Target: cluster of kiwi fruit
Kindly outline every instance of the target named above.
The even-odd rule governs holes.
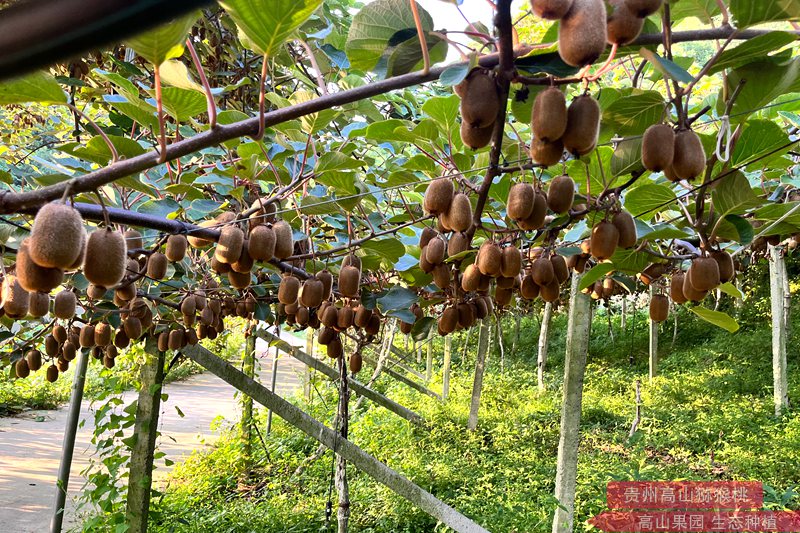
[[[532,11],[541,18],[559,21],[558,50],[563,61],[574,67],[583,67],[594,63],[604,52],[607,44],[625,45],[633,41],[641,31],[646,17],[654,13],[661,7],[663,0],[610,0],[612,12],[607,13],[605,0],[531,0]]]
[[[563,256],[550,252],[540,247],[528,249],[529,266],[521,281],[520,294],[525,300],[533,301],[539,296],[546,302],[552,303],[558,300],[560,296],[561,286],[570,278],[568,262]]]
[[[732,281],[735,276],[735,267],[734,262],[730,254],[723,250],[712,250],[693,259],[690,266],[686,272],[679,271],[672,275],[669,292],[672,300],[677,304],[689,302],[697,303],[703,300],[709,292],[714,290],[722,284]]]
[[[582,251],[589,254],[599,261],[609,260],[619,248],[627,249],[632,247],[636,244],[637,238],[636,226],[633,217],[626,211],[620,210],[611,217],[601,220],[592,229],[590,240],[582,244]]]
[[[589,296],[594,300],[607,300],[614,296],[627,293],[623,286],[615,280],[612,274],[609,274],[581,291]]]
[[[598,101],[587,93],[577,96],[567,107],[565,95],[558,87],[550,87],[538,93],[534,100],[531,119],[531,126],[533,137],[530,148],[530,154],[533,161],[544,166],[552,166],[561,161],[565,150],[577,157],[588,154],[595,149],[599,136],[601,117],[601,110]]]
[[[501,104],[496,80],[492,71],[481,67],[477,67],[470,71],[466,78],[453,88],[457,95],[461,98],[460,107],[462,119],[460,130],[461,138],[464,145],[474,150],[484,147],[490,144],[495,125]]]
[[[669,124],[655,124],[646,130],[642,140],[642,151],[641,158],[643,166],[648,170],[655,172],[662,172],[671,182],[678,182],[682,180],[692,180],[701,175],[706,169],[706,153],[700,137],[690,129],[681,129],[677,131]]]

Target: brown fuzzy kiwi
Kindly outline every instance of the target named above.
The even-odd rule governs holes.
[[[453,182],[450,178],[438,178],[431,181],[428,185],[425,192],[423,200],[423,207],[426,213],[434,215],[438,215],[446,212],[449,208],[455,193]]]
[[[468,328],[475,324],[476,319],[476,315],[475,308],[472,304],[462,302],[462,303],[457,304],[456,308],[458,313],[458,325],[462,328]]]
[[[554,212],[558,214],[565,214],[572,206],[574,201],[575,187],[575,183],[573,179],[566,175],[562,175],[553,179],[550,183],[547,196],[547,203],[549,208]]]
[[[665,168],[663,171],[664,175],[670,182],[677,183],[681,181],[681,178],[676,174],[675,173],[671,165],[670,166]]]
[[[118,284],[124,276],[127,263],[127,247],[122,233],[107,228],[96,230],[89,235],[83,272],[89,282],[106,287],[112,287]]]
[[[346,265],[340,271],[338,282],[338,287],[339,291],[343,296],[352,298],[358,296],[360,281],[360,270],[354,266]]]
[[[532,185],[525,183],[518,183],[510,188],[507,201],[507,214],[510,219],[517,221],[527,219],[533,211],[536,192]]]
[[[81,328],[79,338],[79,343],[82,348],[92,348],[95,344],[95,327],[90,324],[86,324]]]
[[[637,14],[630,10],[626,4],[622,3],[617,5],[607,17],[607,43],[622,46],[627,45],[636,39],[642,31],[644,24],[644,19],[637,16]]]
[[[78,340],[73,339],[64,343],[62,347],[62,356],[66,361],[70,361],[74,360],[77,354],[77,351],[79,344]]]
[[[288,223],[284,221],[279,221],[274,224],[272,228],[275,235],[275,240],[274,257],[280,260],[291,256],[294,248],[294,243],[292,229]]]
[[[627,7],[637,16],[643,18],[651,15],[660,9],[663,3],[663,0],[624,0]]]
[[[213,242],[213,241],[201,238],[193,234],[188,234],[187,238],[189,245],[195,248],[205,248],[210,246]],[[217,221],[213,219],[202,221],[196,225],[201,228],[212,228],[217,225]]]
[[[15,364],[14,370],[17,378],[23,379],[28,377],[30,374],[30,369],[27,361],[24,357],[17,360]]]
[[[350,355],[348,364],[350,370],[353,375],[357,374],[362,369],[363,365],[363,359],[360,353],[357,352]]]
[[[165,254],[169,261],[174,262],[178,262],[183,260],[186,254],[188,246],[188,241],[184,235],[171,235],[167,240]]]
[[[553,270],[556,281],[561,285],[569,279],[569,271],[566,260],[563,256],[556,254],[552,254],[550,257],[550,261],[553,267]]]
[[[231,270],[227,272],[228,281],[232,286],[237,289],[244,289],[248,287],[252,280],[251,272],[241,273]]]
[[[545,195],[541,193],[537,193],[534,202],[534,206],[531,214],[527,219],[517,222],[520,228],[526,231],[532,231],[541,228],[544,224],[545,219],[547,215],[547,199]]]
[[[97,300],[102,299],[105,297],[107,290],[106,288],[98,285],[89,284],[87,291],[87,295],[90,299]],[[132,284],[130,284],[125,287],[133,287],[134,292],[136,287]],[[125,299],[129,300],[130,298]]]
[[[38,371],[42,366],[42,353],[38,350],[34,349],[30,350],[26,353],[26,360],[31,371]]]
[[[420,235],[419,245],[420,249],[425,248],[429,242],[438,236],[439,234],[436,230],[431,227],[425,226],[422,231]]]
[[[337,322],[336,327],[340,330],[345,330],[353,326],[354,320],[354,311],[352,307],[348,306],[345,306],[338,310]]]
[[[443,238],[437,237],[429,242],[424,251],[426,261],[433,265],[438,265],[443,263],[447,256],[447,246]]]
[[[540,296],[545,302],[552,303],[556,302],[560,296],[560,286],[555,278],[554,280],[540,288]]]
[[[512,289],[505,289],[498,286],[495,290],[494,300],[496,305],[500,307],[504,307],[509,306],[513,298],[514,293]]]
[[[168,343],[168,350],[178,350],[182,348],[184,343],[184,337],[185,337],[183,329],[178,328],[169,332]]]
[[[672,127],[667,124],[655,124],[647,129],[644,134],[642,141],[642,164],[648,170],[656,172],[663,171],[671,167],[673,162],[675,150],[675,133]]]
[[[29,307],[28,311],[29,315],[35,318],[41,318],[48,314],[50,299],[49,294],[44,292],[29,292]]]
[[[461,287],[464,292],[472,292],[478,290],[482,274],[476,264],[469,264],[466,268],[461,277]]]
[[[181,300],[180,310],[183,315],[195,315],[197,310],[197,306],[196,301],[193,295],[188,295]]]
[[[74,317],[76,312],[77,301],[76,294],[69,290],[62,290],[54,298],[53,313],[56,318],[68,320]]]
[[[139,250],[144,248],[144,242],[142,234],[137,230],[133,229],[129,229],[122,233],[125,239],[129,250]]]
[[[248,240],[245,240],[243,244],[240,256],[235,262],[231,263],[231,269],[236,272],[241,273],[250,273],[254,265],[254,260],[249,252]]]
[[[273,222],[277,214],[278,206],[276,202],[266,202],[266,199],[258,198],[253,201],[250,207],[250,210],[256,210],[249,216],[250,228],[254,228],[260,225]]]
[[[214,255],[217,260],[221,262],[230,264],[236,262],[239,258],[241,254],[244,241],[244,234],[242,230],[234,226],[224,226],[221,231]]]
[[[650,302],[649,311],[650,320],[658,323],[666,321],[669,314],[669,298],[664,295],[653,295]]]
[[[231,271],[231,267],[229,264],[218,261],[216,257],[212,256],[210,263],[211,269],[215,272],[219,274],[226,274]]]
[[[44,348],[45,352],[48,356],[53,357],[57,355],[59,350],[59,344],[63,344],[66,340],[62,341],[57,340],[53,335],[47,335],[44,340]]]
[[[712,251],[710,255],[718,263],[720,278],[720,283],[726,283],[734,279],[735,275],[735,269],[733,259],[730,254],[725,251],[721,250],[719,251]]]
[[[454,332],[458,325],[458,313],[457,308],[453,306],[449,306],[443,310],[438,323],[439,329],[446,334]]]
[[[636,243],[637,239],[637,235],[635,223],[633,217],[627,211],[621,211],[612,218],[612,223],[616,228],[619,234],[618,246],[625,249],[633,247]]]
[[[491,277],[499,277],[502,272],[502,250],[498,245],[490,241],[486,241],[480,248],[477,256],[476,263],[481,274]]]
[[[169,263],[167,258],[162,252],[154,252],[148,259],[146,272],[148,277],[153,279],[160,280],[165,278],[167,273]]]
[[[368,325],[370,320],[373,315],[373,311],[369,309],[362,305],[360,305],[355,309],[354,324],[360,328],[364,328]]]
[[[611,223],[606,221],[601,221],[593,228],[591,236],[591,245],[592,255],[599,260],[603,260],[610,259],[614,254],[619,242],[619,232],[615,226]]]
[[[134,316],[130,316],[124,320],[123,325],[124,331],[128,338],[132,340],[137,339],[142,335],[143,330],[141,320]]]
[[[536,299],[539,295],[540,291],[540,287],[534,280],[531,274],[527,274],[523,277],[520,289],[520,293],[523,298],[531,301]]]
[[[67,339],[67,333],[66,329],[61,325],[57,324],[54,325],[51,333],[53,337],[58,343],[64,343]],[[52,355],[51,353],[47,355]]]
[[[470,240],[466,233],[462,232],[457,232],[452,234],[448,242],[447,255],[450,257],[455,256],[469,249],[469,242]]]
[[[568,122],[567,129],[562,139],[565,149],[572,154],[584,155],[594,150],[599,135],[601,111],[599,104],[591,95],[581,95],[574,99],[568,108]],[[577,3],[585,0],[576,0]]]
[[[109,323],[101,322],[96,325],[95,330],[95,340],[94,338],[95,345],[104,347],[111,345],[112,335],[112,329]]]
[[[300,280],[290,275],[286,274],[282,278],[279,285],[278,296],[279,302],[285,305],[294,304],[297,300],[301,284]]]
[[[548,142],[537,138],[533,138],[530,148],[530,156],[535,163],[548,167],[556,164],[562,159],[564,151],[564,144],[560,139],[553,142]]]
[[[699,291],[693,287],[688,273],[684,276],[683,293],[685,298],[689,301],[697,303],[703,300],[707,295],[707,291]]]
[[[672,276],[670,284],[670,297],[673,302],[677,304],[687,303],[688,299],[684,294],[683,289],[685,282],[685,274],[682,272],[677,272]]]
[[[272,228],[263,225],[259,225],[252,229],[249,235],[248,250],[251,257],[257,261],[269,261],[274,255],[276,240],[275,234]]]
[[[532,111],[532,130],[535,138],[548,142],[553,142],[559,140],[563,135],[566,129],[567,123],[567,111],[566,100],[563,92],[558,87],[550,87],[539,93],[534,100]]]
[[[59,357],[56,361],[55,365],[56,364],[58,372],[64,373],[64,372],[68,371],[69,367],[69,361],[68,361],[62,357]]]
[[[612,277],[608,276],[603,279],[603,298],[609,298],[613,296],[616,285],[616,283]]]
[[[31,259],[40,267],[70,269],[80,256],[84,234],[83,221],[78,211],[67,205],[59,203],[48,203],[41,207],[35,217],[31,231],[29,242],[29,250]]]
[[[114,298],[115,302],[118,301],[126,302],[131,300],[136,296],[137,290],[135,283],[129,283],[129,284],[119,287],[114,292]],[[95,287],[93,292],[96,294],[100,294],[100,296],[94,299],[101,299],[105,297],[106,291],[104,287],[93,285],[90,287]]]
[[[352,253],[346,256],[345,256],[342,262],[342,267],[347,266],[352,266],[356,268],[360,271],[362,267],[361,258],[356,255]]]
[[[559,20],[565,16],[573,4],[573,0],[531,0],[531,6],[532,10],[538,17],[549,20]]]
[[[130,339],[125,331],[124,327],[122,325],[115,334],[114,339],[114,346],[120,349],[124,349],[128,347],[130,343]]]
[[[639,274],[639,278],[645,285],[649,286],[652,282],[657,280],[661,278],[667,271],[667,265],[660,263],[653,263],[647,267]]]
[[[333,277],[331,273],[327,270],[323,270],[318,272],[315,277],[322,282],[323,288],[323,300],[329,299],[331,295],[333,283]]]
[[[603,280],[598,280],[592,285],[591,294],[591,298],[597,300],[601,299],[603,296]]]
[[[449,287],[451,282],[450,273],[450,269],[449,265],[444,264],[440,264],[435,266],[432,272],[434,284],[440,289],[445,289]]]
[[[189,329],[185,331],[185,343],[189,345],[196,345],[199,341],[195,331],[193,329]]]
[[[461,139],[464,145],[472,150],[476,150],[488,146],[492,141],[494,130],[494,123],[482,128],[471,127],[466,121],[461,123],[460,130]]]
[[[522,267],[522,257],[518,247],[511,245],[502,250],[501,263],[501,275],[507,278],[514,278],[520,274]]]
[[[468,197],[462,193],[458,193],[454,196],[448,211],[444,216],[448,225],[452,231],[465,232],[472,226],[473,213],[471,204]]]
[[[334,359],[338,359],[342,357],[344,353],[344,349],[342,341],[340,335],[335,335],[327,345],[327,353],[330,358]]]
[[[697,291],[706,292],[714,289],[719,286],[721,282],[719,264],[711,257],[699,257],[693,260],[687,275],[691,284]]]
[[[531,266],[531,275],[536,284],[542,287],[552,282],[555,278],[555,274],[552,262],[547,258],[541,257],[535,260]]]
[[[402,334],[407,335],[410,333],[413,327],[413,324],[407,322],[401,321],[399,325],[400,330]]]
[[[30,256],[29,249],[29,243],[30,239],[26,238],[20,243],[16,257],[16,263],[15,272],[20,285],[26,290],[32,292],[38,291],[43,292],[48,292],[60,285],[64,278],[63,270],[56,268],[41,267],[34,262]]]
[[[495,280],[497,288],[509,289],[514,288],[515,282],[515,278],[511,277],[500,277]]]
[[[211,325],[214,321],[214,312],[210,306],[203,309],[200,313],[200,322],[206,325]]]
[[[702,174],[705,170],[706,166],[706,157],[705,150],[699,136],[693,130],[683,130],[676,133],[675,142],[674,156],[670,170],[681,180],[691,180]]]
[[[299,294],[299,300],[302,305],[309,308],[316,308],[322,303],[324,287],[322,282],[315,278],[310,278],[304,281]]]
[[[604,0],[574,0],[570,8],[560,21],[558,35],[558,52],[563,61],[572,67],[582,67],[594,63],[605,51],[607,40],[607,30],[606,25],[607,15]]]
[[[46,373],[46,380],[51,383],[53,383],[57,380],[59,371],[57,366],[53,364],[48,366]]]
[[[436,265],[432,264],[427,260],[426,256],[425,249],[421,250],[419,264],[421,270],[425,273],[431,273]]]
[[[484,128],[493,124],[497,117],[500,107],[500,102],[497,84],[492,73],[486,69],[476,68],[468,75],[465,93],[461,101],[461,112],[463,120],[474,128]]]
[[[337,334],[335,330],[330,327],[323,327],[320,331],[318,335],[318,340],[319,344],[326,346],[335,338]]]
[[[365,328],[366,333],[370,335],[376,335],[380,332],[381,324],[381,320],[377,314],[373,314],[370,319],[369,322]]]
[[[28,314],[30,296],[28,292],[20,284],[16,276],[12,275],[7,275],[3,281],[2,286],[0,301],[2,300],[4,313],[11,318],[21,318]]]

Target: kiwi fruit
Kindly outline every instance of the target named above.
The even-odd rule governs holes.
[[[445,261],[447,254],[447,246],[445,242],[441,237],[437,237],[429,242],[424,251],[426,261],[433,265],[437,265],[441,264]]]
[[[123,322],[123,326],[125,333],[130,340],[137,339],[142,335],[143,330],[141,322],[139,318],[132,316],[128,316]]]
[[[345,256],[342,262],[342,266],[352,266],[356,268],[361,272],[362,265],[360,257],[352,253]]]
[[[520,274],[522,267],[522,257],[518,247],[511,245],[502,250],[501,263],[501,273],[503,277],[510,278],[514,278]]]
[[[549,303],[553,303],[559,299],[560,295],[560,286],[555,278],[549,283],[540,287],[540,296],[544,301]]]
[[[445,334],[449,334],[454,332],[458,325],[458,313],[457,308],[453,306],[449,306],[443,310],[438,322],[438,329]]]
[[[348,361],[350,372],[354,375],[361,371],[363,364],[363,359],[360,353],[356,352],[349,356],[349,363]]]
[[[90,299],[94,300],[98,300],[104,298],[107,291],[108,290],[104,287],[98,285],[89,284],[87,291],[87,295]],[[135,287],[133,284],[129,284],[124,287],[133,287],[135,292]],[[122,298],[125,300],[129,300],[132,298]]]
[[[46,379],[49,383],[53,383],[57,380],[58,376],[59,370],[57,366],[53,364],[48,366],[46,373]]]
[[[422,230],[419,241],[419,245],[420,249],[425,248],[429,242],[439,235],[437,231],[431,227],[425,226]]]
[[[468,303],[463,302],[458,304],[457,304],[456,308],[458,313],[458,325],[462,328],[468,328],[475,324],[476,318],[476,311],[474,306]]]
[[[674,154],[671,169],[675,176],[681,180],[691,180],[702,174],[705,170],[706,166],[706,154],[700,138],[693,130],[681,130],[675,135]]]
[[[111,345],[112,333],[112,328],[108,323],[100,322],[95,326],[94,335],[94,344],[103,347]]]
[[[262,225],[252,228],[249,234],[248,250],[251,257],[257,261],[269,261],[274,255],[276,240],[275,234],[272,228]]]
[[[62,347],[62,355],[65,360],[69,362],[75,359],[77,354],[77,350],[79,345],[78,341],[73,339],[64,343]]]
[[[667,124],[657,124],[649,127],[645,132],[642,141],[642,164],[648,170],[655,172],[664,171],[671,168],[673,162],[675,150],[675,133],[672,127]]]
[[[562,18],[566,15],[573,3],[573,0],[531,0],[531,6],[532,10],[538,17],[549,20],[558,20]]]
[[[496,120],[501,105],[496,82],[491,72],[481,68],[475,68],[466,79],[466,89],[461,101],[461,114],[464,121],[474,128],[485,128],[492,125]]]
[[[563,256],[556,254],[552,254],[550,257],[550,261],[552,265],[555,278],[559,284],[563,284],[565,282],[569,279],[569,269],[567,265],[567,262]]]
[[[96,230],[90,234],[88,238],[83,272],[88,281],[94,284],[109,288],[118,284],[124,276],[127,263],[127,249],[125,240],[122,233],[114,231],[110,228]]]
[[[95,344],[95,327],[90,324],[86,324],[81,328],[79,338],[79,343],[82,348],[92,348]]]
[[[359,293],[360,277],[360,270],[354,266],[348,265],[342,267],[339,274],[338,283],[338,287],[339,291],[343,296],[352,298],[357,297]]]
[[[532,130],[535,138],[551,143],[560,139],[563,135],[567,126],[567,111],[566,100],[563,92],[559,89],[555,87],[550,87],[539,93],[534,100],[532,111]]]
[[[80,257],[85,232],[82,218],[78,211],[67,205],[59,203],[48,203],[41,207],[35,216],[29,240],[29,248],[30,258],[41,267],[49,268],[70,269]]]
[[[421,270],[425,273],[431,273],[436,266],[428,261],[426,257],[425,249],[421,250],[419,264]]]
[[[522,281],[520,289],[520,293],[523,298],[531,301],[536,299],[539,295],[540,291],[540,287],[534,280],[531,274],[526,274],[522,279]]]
[[[595,148],[599,135],[601,111],[599,104],[592,96],[585,94],[574,99],[568,109],[568,115],[567,128],[562,138],[565,149],[571,153],[578,156],[587,154]],[[589,1],[593,2],[596,0],[576,0],[576,4],[582,1]],[[598,0],[602,5],[602,0]]]
[[[440,289],[445,289],[450,286],[450,267],[445,264],[437,264],[432,271],[434,284]]]
[[[649,308],[649,315],[651,320],[658,323],[666,321],[669,313],[669,300],[667,296],[661,295],[653,295],[651,298]]]
[[[544,224],[545,219],[547,215],[547,199],[545,195],[541,193],[537,193],[534,199],[533,209],[530,216],[527,218],[517,222],[520,228],[526,231],[532,231],[541,228]]]
[[[510,188],[507,201],[507,215],[513,220],[517,221],[526,219],[530,216],[533,210],[536,193],[532,185],[525,183],[518,183]]]
[[[300,288],[300,280],[290,275],[284,275],[279,283],[278,298],[279,302],[288,305],[297,301],[298,295]]]
[[[250,272],[242,273],[237,272],[233,270],[229,270],[227,273],[228,280],[232,287],[239,289],[244,289],[248,287],[252,281]]]
[[[633,217],[627,211],[621,211],[612,218],[612,222],[619,234],[618,246],[627,249],[632,247],[636,244],[637,236],[635,223]]]
[[[498,245],[490,241],[486,241],[480,248],[477,256],[476,263],[481,274],[491,277],[499,277],[502,272],[502,250]]]
[[[445,216],[448,225],[452,231],[461,232],[465,232],[472,226],[473,216],[472,207],[468,197],[462,193],[457,193],[454,196],[450,206]]]
[[[165,278],[167,273],[169,262],[166,256],[160,252],[155,252],[147,259],[147,268],[146,273],[149,278],[157,280],[161,280]]]
[[[167,240],[165,252],[166,257],[172,262],[178,262],[183,260],[186,254],[188,246],[188,241],[184,235],[170,235]]]
[[[42,356],[40,350],[32,349],[27,352],[25,358],[29,368],[32,371],[38,371],[42,366]]]
[[[15,272],[20,285],[26,290],[32,292],[38,291],[47,293],[62,283],[64,277],[63,270],[56,268],[41,267],[31,259],[29,249],[29,243],[30,239],[27,238],[21,241],[16,257],[16,265]]]
[[[336,334],[327,345],[327,353],[330,358],[334,359],[338,359],[342,357],[344,353],[344,348],[340,335]]]
[[[495,291],[494,300],[495,304],[500,307],[504,307],[509,306],[513,298],[513,290],[508,288],[496,287]]]
[[[327,270],[323,270],[318,272],[315,277],[322,282],[323,288],[323,300],[326,300],[330,298],[332,291],[333,281],[333,277],[331,273]]]
[[[608,276],[603,279],[603,292],[602,294],[604,298],[609,298],[613,295],[616,284],[613,278]]]
[[[182,301],[180,307],[180,312],[184,315],[194,315],[197,310],[197,306],[196,301],[193,295],[187,295]]]
[[[688,272],[687,276],[692,287],[698,291],[702,292],[706,292],[716,288],[720,285],[720,272],[719,265],[715,259],[711,257],[698,257],[693,260]]]
[[[299,296],[299,300],[302,305],[308,308],[316,308],[322,303],[323,299],[324,286],[321,281],[314,277],[304,281],[300,290]]]
[[[461,278],[461,287],[463,291],[468,292],[478,291],[482,275],[477,265],[478,264],[469,264],[466,268]]]
[[[448,242],[447,253],[449,257],[455,256],[469,250],[469,242],[470,240],[466,233],[462,232],[457,232],[452,234]]]
[[[607,40],[608,44],[623,46],[632,42],[638,37],[642,30],[644,25],[644,19],[637,16],[637,14],[630,10],[626,4],[622,3],[616,6],[608,16],[607,21]]]
[[[537,138],[533,138],[530,148],[530,155],[533,161],[538,164],[547,167],[557,164],[562,158],[564,151],[564,143],[560,140],[549,142]]]
[[[657,280],[661,278],[667,271],[667,265],[660,263],[653,263],[647,267],[639,274],[639,278],[645,285],[649,286],[652,282]]]
[[[606,25],[607,15],[604,0],[573,0],[572,4],[566,14],[561,18],[558,33],[558,52],[563,61],[572,67],[583,67],[594,63],[605,51],[607,40],[607,29]]]
[[[618,245],[620,235],[615,225],[610,222],[605,221],[601,221],[592,229],[591,240],[591,252],[593,256],[599,260],[603,260],[610,259],[614,254]]]
[[[323,327],[320,331],[318,335],[318,340],[319,344],[326,346],[334,339],[337,335],[336,331],[330,327]]]
[[[218,242],[216,247],[214,256],[219,262],[231,264],[237,261],[241,254],[244,242],[244,234],[242,230],[234,226],[226,226],[221,229]]]
[[[369,322],[365,328],[365,332],[369,335],[376,335],[380,332],[381,324],[381,320],[377,314],[373,314],[370,319]]]
[[[286,222],[281,220],[275,223],[272,228],[275,236],[274,258],[281,260],[289,257],[293,254],[294,244],[293,235],[291,226]]]
[[[638,17],[642,18],[650,16],[660,9],[663,3],[663,0],[624,0],[626,7]]]
[[[46,336],[44,340],[44,348],[45,352],[49,357],[53,357],[57,355],[59,351],[59,344],[63,344],[66,340],[61,341],[57,340],[52,334]]]
[[[563,214],[569,211],[573,204],[575,191],[575,183],[573,179],[566,175],[555,177],[550,183],[547,195],[547,205],[554,213]]]
[[[229,264],[218,261],[216,257],[212,256],[210,263],[211,269],[215,272],[219,274],[227,274],[232,270]]]
[[[249,216],[249,220],[251,229],[268,222],[273,222],[277,214],[278,206],[276,202],[268,202],[264,199],[258,197],[250,206],[250,210],[256,210]]]
[[[49,294],[44,292],[29,292],[29,306],[28,313],[31,317],[40,318],[48,314],[50,301]]]
[[[721,251],[712,251],[710,255],[718,264],[720,279],[720,283],[726,283],[734,279],[735,275],[735,271],[733,259],[730,254],[725,251],[719,250]]]
[[[354,322],[354,311],[352,307],[348,306],[345,306],[338,310],[337,318],[337,322],[336,327],[340,330],[344,331],[352,326]]]
[[[688,299],[684,294],[683,289],[685,282],[685,274],[682,272],[677,272],[672,277],[670,284],[670,299],[677,304],[687,303]]]
[[[114,339],[114,346],[120,349],[124,349],[128,347],[130,343],[130,339],[125,331],[124,326],[121,326],[115,334]]]
[[[474,151],[487,146],[492,142],[494,131],[494,123],[482,128],[471,127],[466,121],[461,123],[460,129],[460,133],[463,144]]]
[[[236,272],[241,273],[249,273],[252,269],[254,265],[254,260],[249,253],[248,242],[246,239],[243,244],[239,258],[235,262],[231,263],[231,269]]]
[[[184,341],[185,337],[183,329],[179,328],[169,332],[168,343],[168,350],[178,350],[184,347]]]
[[[23,379],[28,377],[30,374],[31,369],[30,369],[26,358],[22,357],[16,361],[14,370],[17,378]]]
[[[368,309],[363,305],[359,305],[355,310],[354,323],[358,328],[364,328],[368,325],[370,320],[373,315],[372,310]]]
[[[213,241],[198,237],[190,233],[187,237],[188,242],[191,247],[199,249],[209,247],[213,242]],[[206,220],[199,223],[196,225],[200,228],[214,228],[217,224],[217,220]]]
[[[55,340],[59,343],[64,343],[67,339],[67,330],[61,325],[57,324],[53,326],[51,334]],[[51,356],[52,354],[47,353]]]
[[[144,242],[142,234],[137,230],[133,229],[129,229],[122,233],[127,245],[128,250],[140,250],[144,249]]]
[[[3,309],[6,315],[13,319],[21,318],[28,314],[30,296],[28,292],[21,286],[16,276],[12,275],[7,275],[3,280],[0,300],[3,304]]]
[[[540,257],[533,262],[531,266],[531,275],[535,283],[541,287],[545,286],[555,279],[555,274],[552,262],[548,258]]]
[[[423,198],[423,207],[426,213],[434,215],[438,215],[447,212],[455,194],[453,182],[450,178],[438,178],[431,181],[428,185]]]

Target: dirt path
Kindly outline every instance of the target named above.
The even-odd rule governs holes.
[[[55,483],[60,458],[63,435],[68,412],[65,406],[54,411],[30,411],[13,418],[0,418],[0,531],[19,533],[42,533],[48,531],[56,492]],[[220,432],[236,423],[240,415],[240,408],[233,389],[214,375],[206,373],[194,376],[184,381],[166,384],[163,391],[170,396],[162,403],[159,427],[161,434],[157,451],[163,451],[170,460],[177,462],[194,451],[211,445]],[[94,421],[89,401],[83,401],[81,415],[84,425],[78,429],[69,485],[68,502],[64,530],[76,525],[75,500],[80,494],[85,479],[80,473],[88,466],[93,450],[91,443]],[[302,382],[303,365],[285,353],[279,358],[276,391],[285,397],[295,392]],[[270,386],[273,349],[267,354],[266,343],[259,342],[257,349],[260,366],[259,379],[265,386]],[[155,480],[163,478],[169,471],[163,459],[156,461]],[[135,399],[135,393],[129,391],[123,395],[124,406]],[[291,336],[284,336],[293,344],[304,345],[304,340]],[[181,418],[176,407],[184,414]]]

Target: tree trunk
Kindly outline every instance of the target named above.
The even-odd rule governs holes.
[[[559,446],[558,450],[555,495],[560,505],[555,512],[552,529],[553,533],[568,533],[573,530],[574,512],[581,414],[583,382],[587,358],[591,326],[591,298],[579,291],[581,275],[573,274],[572,280],[566,350]]]
[[[627,330],[627,296],[623,296],[622,299],[621,307],[620,328],[623,333]]]
[[[242,398],[242,416],[240,426],[243,445],[243,457],[245,465],[245,477],[249,476],[252,465],[252,441],[253,419],[253,399],[245,395]],[[246,335],[245,350],[243,356],[243,373],[248,377],[253,378],[255,373],[255,353],[256,337],[252,331],[248,328]]]
[[[444,338],[444,350],[443,359],[442,380],[443,382],[442,397],[443,402],[447,400],[449,393],[450,383],[451,363],[452,341],[452,337],[449,335]]]
[[[336,486],[338,494],[338,508],[337,513],[338,529],[338,533],[346,533],[348,530],[348,525],[350,513],[349,487],[347,477],[347,460],[341,455],[337,454],[336,481]],[[338,415],[340,423],[340,429],[339,433],[340,437],[346,440],[348,438],[349,422],[349,414],[348,410],[349,402],[349,392],[347,370],[347,363],[344,357],[339,359],[340,381],[340,392],[338,408]]]
[[[649,324],[649,376],[650,380],[654,379],[658,374],[658,346],[659,324],[648,318]],[[656,293],[655,288],[651,286],[650,291],[651,300]]]
[[[488,316],[481,321],[479,333],[479,341],[476,362],[476,366],[467,428],[471,431],[476,430],[478,425],[478,415],[480,404],[485,366],[488,353],[490,330],[488,323],[490,319]]]
[[[148,339],[145,348],[146,361],[141,368],[141,382],[133,431],[135,438],[131,453],[126,512],[129,533],[147,533],[153,464],[164,373],[164,353],[158,351],[155,339]]]
[[[545,304],[543,316],[541,322],[540,333],[538,341],[537,375],[538,385],[538,390],[545,391],[544,374],[546,367],[548,355],[549,331],[553,308],[552,303],[548,302]]]
[[[786,351],[788,312],[787,311],[785,285],[787,277],[786,267],[783,248],[769,245],[770,259],[770,282],[771,294],[773,373],[775,414],[779,417],[788,407],[788,392],[787,359]]]

